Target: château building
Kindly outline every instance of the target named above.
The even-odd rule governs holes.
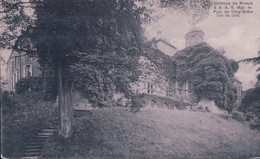
[[[150,60],[145,57],[141,56],[139,60],[141,76],[140,74],[138,82],[135,83],[131,85],[133,90],[136,94],[148,94],[169,98],[175,100],[179,100],[187,102],[190,102],[192,97],[191,90],[191,83],[188,81],[184,81],[180,83],[175,80],[175,82],[171,82],[166,78],[155,64]],[[154,42],[153,49],[160,52],[169,58],[173,57],[175,54],[177,50],[177,48],[166,41],[160,38],[159,39],[155,39]],[[200,30],[196,29],[196,30],[192,29],[185,37],[186,39],[186,46],[193,46],[201,42],[203,42],[204,34],[205,33]]]
[[[175,100],[187,102],[192,102],[193,95],[191,90],[192,88],[191,81],[183,81],[180,83],[175,80],[175,82],[171,82],[167,80],[167,79],[151,60],[147,59],[147,58],[142,56],[139,60],[140,66],[140,70],[141,74],[137,83],[132,84],[133,91],[137,94],[149,94],[169,98]],[[194,46],[204,41],[204,37],[205,33],[197,27],[193,27],[185,36],[186,43],[186,47]],[[177,48],[164,40],[160,38],[154,41],[154,49],[164,54],[170,58],[174,56],[177,50]],[[233,83],[237,91],[237,105],[241,102],[242,83],[236,78],[234,78]]]
[[[131,84],[132,90],[137,94],[147,94],[154,95],[180,101],[191,102],[193,97],[191,89],[191,81],[187,81],[177,82],[177,80],[169,81],[155,63],[146,57],[142,56],[139,59],[139,63],[140,65],[139,70],[141,73],[137,82]],[[8,90],[11,91],[15,91],[15,85],[21,78],[33,76],[42,76],[42,72],[36,58],[32,58],[28,57],[25,53],[19,53],[13,50],[7,62],[6,72],[7,70]],[[177,51],[177,48],[163,39],[158,36],[154,41],[152,48],[150,51],[154,51],[155,54],[158,53],[169,59],[175,55]],[[194,26],[185,36],[186,43],[186,47],[194,46],[204,41],[204,32],[200,29]],[[242,88],[241,83],[237,78],[234,78],[233,83],[237,90],[237,103],[239,104],[241,101]]]
[[[37,76],[41,76],[40,66],[37,60],[37,58],[33,58],[29,57],[24,53],[19,53],[13,50],[7,62],[7,67],[6,67],[8,86],[8,91],[15,91],[15,84],[22,78],[27,77],[31,77],[31,76],[35,77]]]

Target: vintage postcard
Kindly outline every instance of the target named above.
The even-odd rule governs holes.
[[[256,0],[1,0],[0,5],[0,49],[1,131],[1,158],[11,159],[15,158],[32,159],[44,158],[103,159],[177,159],[181,158],[198,159],[228,159],[260,158],[260,1]]]

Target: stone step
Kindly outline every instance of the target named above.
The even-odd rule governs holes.
[[[39,135],[36,137],[43,138],[48,138],[52,136],[50,135]]]
[[[36,148],[34,149],[39,148],[39,149],[43,148],[43,145],[28,145],[27,144],[26,149],[33,149]]]
[[[41,140],[46,140],[46,137],[41,137],[37,136],[31,139],[34,140],[38,140],[36,141]]]
[[[21,159],[39,159],[39,156],[34,156],[32,157],[21,157]]]
[[[42,149],[38,148],[39,149],[26,149],[25,153],[26,151],[26,153],[29,152],[39,152],[40,153]]]
[[[49,128],[54,129],[58,129],[59,125],[50,125]]]
[[[53,135],[53,132],[41,132],[37,134],[39,135],[43,135],[44,136],[49,135],[49,136]]]
[[[42,144],[47,141],[47,138],[43,139],[45,140],[36,139],[32,139],[31,138],[30,143]]]
[[[56,129],[51,128],[47,129],[43,129],[42,132],[53,132],[58,130]]]
[[[33,138],[29,141],[32,142],[42,142],[47,140],[47,138]]]
[[[40,156],[40,152],[28,152],[24,153],[23,157],[29,157]]]
[[[39,141],[35,142],[30,142],[29,141],[28,146],[43,146],[44,144],[44,142],[40,142]]]
[[[41,154],[41,152],[48,138],[50,138],[58,129],[59,123],[58,121],[54,121],[54,122],[50,124],[50,126],[41,130],[40,131],[36,136],[32,137],[31,138],[29,142],[27,143],[23,152],[23,153],[20,154],[21,157],[19,158],[28,159],[39,159]]]

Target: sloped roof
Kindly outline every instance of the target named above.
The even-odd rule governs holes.
[[[159,39],[154,42],[156,43],[160,41],[171,47],[175,49],[178,49],[176,47],[162,39]]]

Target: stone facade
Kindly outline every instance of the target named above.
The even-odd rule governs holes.
[[[140,67],[139,70],[142,73],[140,74],[138,82],[132,84],[132,90],[137,94],[147,94],[154,95],[162,97],[170,98],[170,99],[183,101],[190,102],[191,100],[190,82],[186,81],[185,81],[181,83],[175,82],[173,83],[167,80],[166,78],[153,62],[148,59],[145,57],[141,56],[139,60]],[[171,45],[165,41],[158,38],[155,42],[154,48],[169,56],[173,56],[176,52],[177,48]]]
[[[13,50],[8,60],[6,69],[7,75],[8,87],[8,91],[15,91],[15,84],[22,78],[26,77],[35,76],[33,77],[41,76],[40,66],[38,62],[37,63],[37,58],[32,58],[28,57],[25,53],[19,53]]]

